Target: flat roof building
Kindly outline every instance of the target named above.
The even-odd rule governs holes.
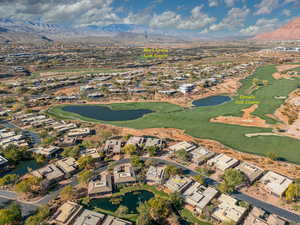
[[[247,178],[251,184],[261,177],[263,174],[264,170],[254,165],[247,162],[242,162],[236,169],[240,170]]]
[[[224,154],[220,154],[207,161],[207,164],[211,166],[213,166],[222,171],[226,171],[224,170],[235,167],[240,162],[237,159],[230,157]]]
[[[267,172],[260,180],[264,185],[264,189],[270,193],[278,197],[282,197],[290,184],[294,182],[290,179],[286,177],[271,171]]]
[[[132,225],[132,223],[128,221],[118,218],[108,215],[105,220],[102,224],[103,225]]]
[[[7,159],[0,155],[0,167],[2,167],[6,165],[8,161]]]
[[[78,215],[82,212],[83,208],[83,207],[76,203],[69,201],[68,201],[61,206],[60,206],[56,212],[55,212],[50,221],[50,224],[65,225],[73,225],[74,222]]]
[[[136,182],[136,178],[135,173],[131,164],[129,163],[124,163],[126,164],[121,164],[114,167],[114,183],[116,184],[120,184],[131,183]]]
[[[40,178],[45,179],[47,180],[47,184],[51,184],[59,181],[63,179],[65,175],[56,165],[52,164],[49,164],[39,169],[35,170],[31,172],[32,175],[37,177]]]
[[[198,165],[204,164],[203,163],[211,158],[215,155],[215,153],[202,147],[199,147],[195,149],[190,152],[190,153],[192,157],[192,162]]]
[[[189,152],[197,148],[198,147],[194,144],[184,141],[182,142],[180,142],[173,145],[168,148],[172,150],[172,151],[185,150],[188,152]]]
[[[112,178],[110,174],[108,172],[104,171],[89,182],[88,187],[88,192],[89,196],[94,196],[107,194],[112,193]]]
[[[75,159],[71,157],[67,157],[69,158],[66,158],[59,160],[56,162],[55,161],[55,165],[61,169],[65,174],[73,174],[77,169],[78,164],[77,163]]]
[[[135,145],[139,147],[140,147],[145,143],[145,139],[146,138],[137,136],[133,136],[129,138],[126,144],[127,145]]]
[[[249,214],[245,220],[243,224],[244,225],[285,225],[289,224],[283,219],[277,216],[278,215],[271,214],[267,212],[262,209],[255,207],[254,207]]]
[[[218,198],[218,202],[220,202],[220,203],[213,213],[212,216],[214,218],[219,221],[224,222],[230,222],[232,221],[236,223],[239,223],[244,216],[247,210],[248,209],[237,205],[237,200],[233,198],[228,195],[224,194],[223,194]]]
[[[206,187],[197,182],[195,182],[183,193],[183,197],[184,197],[186,203],[191,205],[199,212],[200,212],[204,209],[203,208],[207,206],[210,202],[218,193],[219,192],[215,189],[211,187]]]
[[[82,213],[78,216],[73,224],[74,225],[100,225],[102,224],[104,220],[106,215],[93,211],[85,209]]]
[[[112,140],[107,140],[105,143],[105,145],[103,149],[103,151],[107,153],[120,154],[121,152],[122,144],[122,140],[116,139],[110,139]]]
[[[146,180],[149,182],[153,182],[157,184],[162,184],[164,182],[165,178],[165,166],[150,166],[147,172],[146,176]]]
[[[165,184],[166,187],[170,190],[174,192],[177,192],[182,193],[191,185],[192,181],[190,178],[177,175],[175,176],[170,178]]]

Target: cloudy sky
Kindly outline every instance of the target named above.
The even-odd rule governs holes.
[[[251,35],[271,30],[279,26],[297,16],[300,16],[300,0],[0,0],[0,17],[5,17],[37,21],[76,27],[82,27],[92,25],[103,26],[111,24],[138,24],[160,29],[190,31],[202,34]]]

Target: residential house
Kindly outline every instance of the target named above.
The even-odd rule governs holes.
[[[206,187],[197,182],[195,182],[183,193],[183,197],[184,197],[186,203],[193,206],[199,213],[210,203],[213,198],[215,198],[218,193],[219,192],[215,189],[211,187]]]
[[[100,157],[98,150],[95,148],[92,148],[88,149],[82,149],[80,152],[80,156],[90,156],[94,159],[99,159]]]
[[[166,187],[173,192],[177,192],[182,193],[192,184],[192,180],[190,178],[177,175],[172,177],[165,183],[165,187]]]
[[[0,154],[0,167],[2,167],[2,168],[6,166],[8,162],[8,160],[2,156]]]
[[[152,182],[156,184],[163,184],[165,180],[165,166],[150,166],[146,174],[146,178],[147,182]]]
[[[78,128],[70,130],[67,134],[68,137],[85,137],[91,134],[91,129],[89,128]]]
[[[254,207],[249,214],[245,220],[243,224],[244,225],[288,225],[288,222],[278,216],[274,214],[271,214],[267,212],[262,209],[255,207]]]
[[[145,141],[145,139],[146,138],[137,136],[133,136],[129,138],[126,144],[127,145],[134,145],[138,147],[142,147]]]
[[[95,177],[89,182],[88,187],[88,195],[92,197],[100,195],[103,195],[112,193],[112,178],[110,174],[105,171]]]
[[[193,84],[183,84],[179,87],[178,91],[179,91],[184,94],[189,93],[195,88],[195,85]]]
[[[43,185],[45,188],[52,184],[53,184],[60,181],[64,178],[65,175],[64,172],[59,169],[56,165],[52,164],[49,164],[47,165],[31,172],[32,175],[43,179]]]
[[[132,166],[130,163],[124,163],[126,164],[121,164],[114,167],[114,172],[113,170],[114,178],[114,182],[116,185],[121,184],[133,183],[136,182],[136,176]]]
[[[211,158],[215,155],[215,153],[203,147],[199,147],[195,149],[191,151],[190,150],[191,158],[192,162],[196,164],[196,165],[200,165]]]
[[[62,225],[73,225],[77,217],[82,213],[83,209],[83,207],[76,203],[69,201],[68,201],[61,206],[58,209],[51,218],[49,222],[51,223],[49,224]]]
[[[225,171],[227,169],[232,168],[238,165],[239,161],[236,159],[228,156],[224,154],[220,154],[207,161],[207,163],[209,166],[213,166],[218,169],[222,171]]]
[[[40,147],[32,149],[30,150],[34,153],[42,155],[49,159],[55,157],[60,150],[61,152],[61,148],[60,148],[56,146],[49,146],[47,147]]]
[[[145,148],[150,147],[155,147],[159,149],[161,149],[163,145],[163,140],[156,138],[146,138],[145,146],[144,146]]]
[[[69,176],[75,173],[78,168],[78,165],[75,159],[71,157],[67,157],[69,158],[66,158],[59,160],[55,162],[55,165],[59,168],[68,176]]]
[[[75,220],[76,221],[72,224],[75,225],[101,225],[104,221],[106,215],[101,213],[85,209]]]
[[[247,162],[243,162],[235,169],[237,169],[243,173],[245,175],[249,182],[251,184],[260,178],[263,174],[264,170],[254,165]]]
[[[224,194],[223,194],[218,198],[218,202],[220,202],[220,203],[216,209],[214,211],[212,215],[212,217],[218,221],[223,222],[229,222],[234,221],[232,222],[238,223],[242,220],[245,215],[247,211],[247,208],[239,206],[237,200],[233,198],[228,195]]]
[[[122,219],[118,218],[108,215],[105,220],[101,225],[132,225],[132,223]]]
[[[105,145],[103,149],[103,151],[107,154],[120,154],[121,152],[122,147],[123,143],[122,140],[118,139],[110,139],[112,140],[107,140],[105,143]]]
[[[180,142],[173,145],[169,147],[169,149],[175,152],[179,150],[183,150],[181,149],[188,151],[186,152],[191,152],[193,150],[197,148],[197,146],[195,144],[184,141],[182,142]]]
[[[290,184],[294,182],[290,179],[286,177],[271,171],[268,171],[260,180],[262,184],[263,182],[264,188],[265,190],[271,194],[272,194],[278,197],[282,197]]]

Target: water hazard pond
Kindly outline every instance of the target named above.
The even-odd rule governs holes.
[[[113,212],[117,210],[120,205],[126,206],[128,208],[128,212],[132,214],[136,214],[137,212],[137,208],[141,202],[143,202],[147,201],[153,197],[154,197],[154,193],[144,190],[138,190],[140,191],[129,192],[124,195],[118,196],[119,197],[107,198],[92,199],[88,206],[88,207],[93,209],[94,208],[99,208]]]
[[[124,121],[137,119],[145,115],[146,114],[154,112],[154,111],[146,109],[128,110],[113,110],[110,108],[105,106],[93,105],[67,105],[69,106],[64,106],[62,109],[67,112],[75,113],[88,118],[105,121]]]
[[[232,100],[231,97],[227,96],[223,96],[219,95],[221,96],[212,96],[205,98],[196,100],[191,103],[196,107],[207,106],[212,106],[219,105]]]

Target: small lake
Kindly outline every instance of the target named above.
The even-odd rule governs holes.
[[[137,212],[137,208],[141,202],[143,202],[147,201],[153,197],[155,195],[151,192],[143,190],[138,191],[130,192],[129,192],[122,196],[115,197],[111,198],[104,198],[94,199],[90,202],[88,207],[90,208],[94,208],[96,207],[115,212],[121,204],[122,205],[128,207],[128,212],[132,214],[136,214]]]
[[[40,164],[38,163],[34,160],[28,160],[26,161],[22,161],[18,162],[18,165],[13,169],[9,171],[0,173],[0,177],[1,177],[8,174],[15,174],[21,176],[22,176],[29,172],[29,170],[35,170],[40,168],[45,164]]]
[[[196,107],[207,106],[212,106],[219,105],[232,100],[229,96],[212,96],[205,98],[196,100],[191,103]]]
[[[145,109],[133,110],[113,110],[108,107],[104,106],[90,105],[67,105],[69,106],[64,106],[62,109],[67,112],[75,113],[80,115],[86,117],[98,120],[107,121],[124,121],[137,119],[145,115],[145,114],[152,113],[153,111]]]

